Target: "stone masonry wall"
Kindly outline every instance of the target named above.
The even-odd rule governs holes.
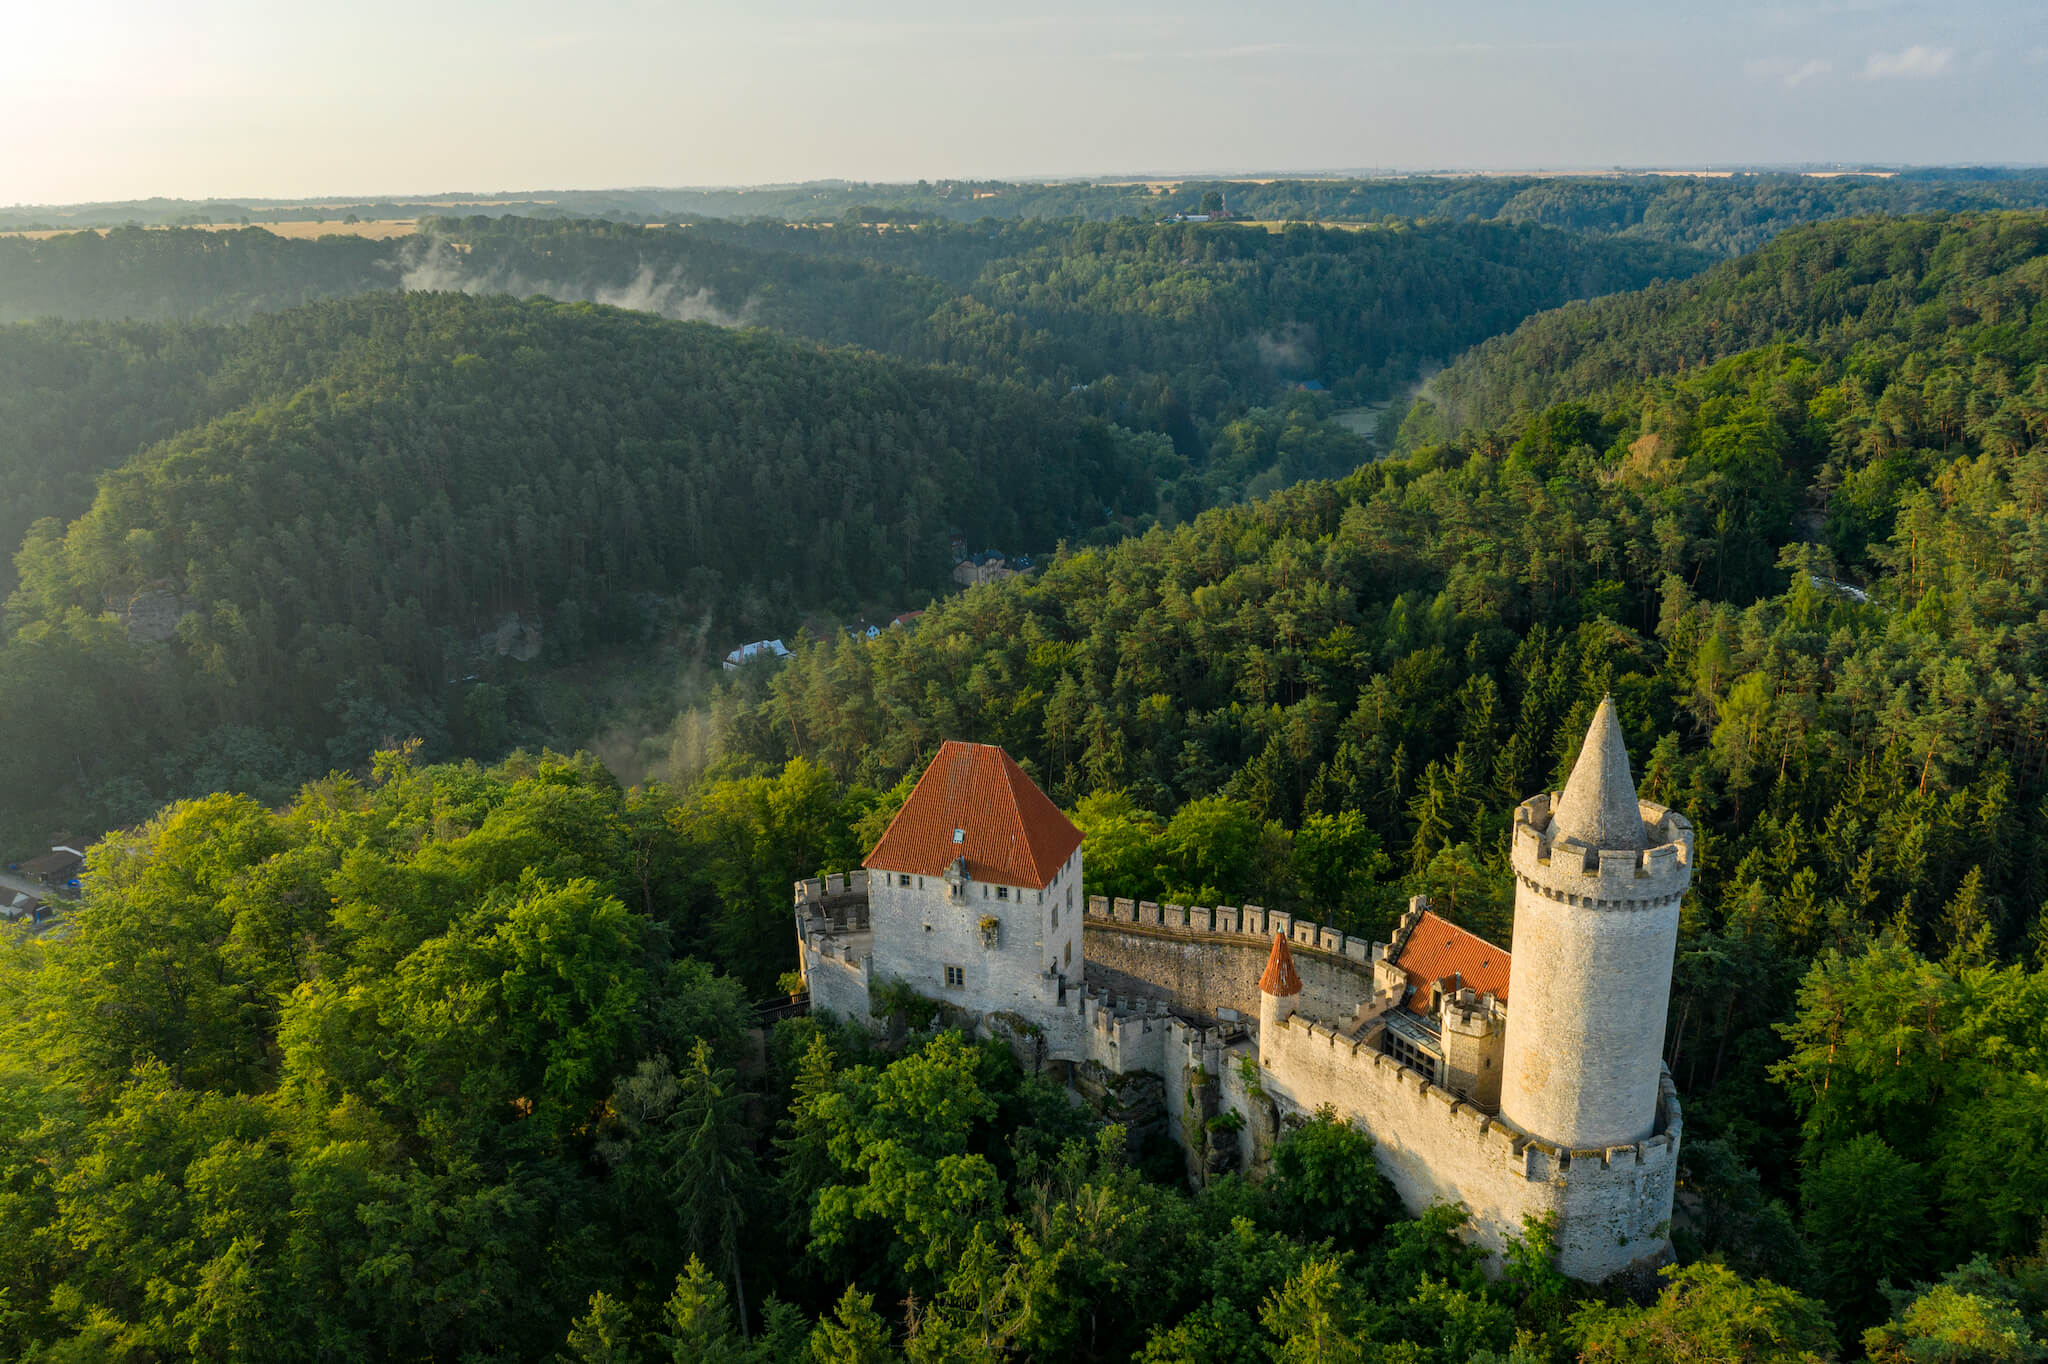
[[[1287,934],[1304,988],[1296,1006],[1309,1017],[1348,1022],[1374,993],[1370,943],[1286,914],[1257,907],[1185,907],[1089,896],[1085,940],[1088,981],[1119,994],[1144,994],[1166,999],[1177,1011],[1212,1022],[1224,1008],[1247,1020],[1258,1018],[1259,983],[1275,932]]]
[[[875,981],[900,981],[921,994],[979,1012],[1030,1011],[1042,1000],[1047,973],[1080,976],[1079,914],[1066,908],[1066,894],[1082,877],[1082,855],[1077,849],[1051,885],[1042,888],[967,882],[964,897],[955,901],[944,878],[875,870],[869,877],[868,898],[873,935],[872,970]],[[947,967],[959,968],[960,984],[947,984]]]
[[[1259,1036],[1261,1086],[1283,1114],[1306,1116],[1327,1103],[1374,1138],[1379,1165],[1411,1213],[1437,1202],[1462,1202],[1470,1212],[1474,1239],[1496,1255],[1526,1216],[1558,1215],[1560,1269],[1590,1282],[1666,1255],[1680,1126],[1676,1100],[1666,1078],[1662,1130],[1647,1141],[1609,1148],[1567,1152],[1521,1133],[1375,1050],[1297,1017]]]
[[[800,944],[803,970],[813,1012],[848,1022],[866,1024],[870,1019],[869,996],[869,977],[866,959],[850,961],[839,955],[830,955],[809,943]]]
[[[1523,1129],[1559,1144],[1593,1146],[1637,1140],[1652,1131],[1658,1102],[1663,1036],[1682,900],[1691,878],[1690,823],[1659,805],[1638,802],[1646,826],[1671,841],[1641,852],[1553,846],[1547,795],[1526,800],[1517,810],[1510,861],[1516,873],[1514,939],[1501,1112]]]
[[[869,998],[871,937],[868,915],[868,876],[858,872],[811,879],[794,884],[794,909],[800,962],[813,1010],[849,1022],[867,1024],[870,1020]]]

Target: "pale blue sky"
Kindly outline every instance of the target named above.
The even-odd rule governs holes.
[[[885,0],[855,6],[784,0],[739,5],[591,0],[353,0],[316,6],[266,0],[9,0],[0,12],[0,204],[171,195],[286,195],[771,182],[823,177],[886,179],[1359,167],[1540,167],[1716,163],[2048,161],[2048,2],[1831,0],[1681,5],[1642,0],[1257,6],[1201,0],[1013,6]]]

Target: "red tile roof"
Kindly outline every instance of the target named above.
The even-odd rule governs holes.
[[[1261,993],[1282,997],[1299,994],[1303,988],[1284,934],[1276,933],[1269,960],[1259,982]]]
[[[1443,980],[1447,991],[1467,986],[1482,995],[1490,993],[1505,1002],[1508,994],[1510,953],[1426,910],[1403,944],[1396,961],[1414,988],[1417,1007],[1427,1010],[1431,985]]]
[[[947,740],[863,866],[871,869],[942,876],[957,857],[966,857],[969,877],[978,881],[1043,888],[1082,843],[1082,834],[1000,747]]]

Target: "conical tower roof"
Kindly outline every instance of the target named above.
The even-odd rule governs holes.
[[[1303,987],[1284,934],[1276,933],[1269,960],[1258,984],[1262,993],[1279,997],[1298,995]]]
[[[1648,846],[1645,826],[1639,808],[1617,712],[1611,697],[1604,697],[1596,711],[1574,767],[1553,812],[1552,832],[1556,839],[1573,839],[1594,849],[1641,851]]]

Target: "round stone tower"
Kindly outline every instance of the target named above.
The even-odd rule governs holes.
[[[1515,810],[1511,857],[1517,883],[1500,1114],[1522,1132],[1568,1150],[1625,1145],[1657,1132],[1663,1037],[1681,901],[1690,884],[1694,836],[1688,820],[1664,807],[1637,800],[1616,708],[1609,697],[1601,702],[1563,793],[1528,799]]]
[[[1261,1038],[1270,1037],[1274,1029],[1293,1015],[1302,989],[1301,981],[1285,936],[1276,933],[1267,965],[1259,981]]]

